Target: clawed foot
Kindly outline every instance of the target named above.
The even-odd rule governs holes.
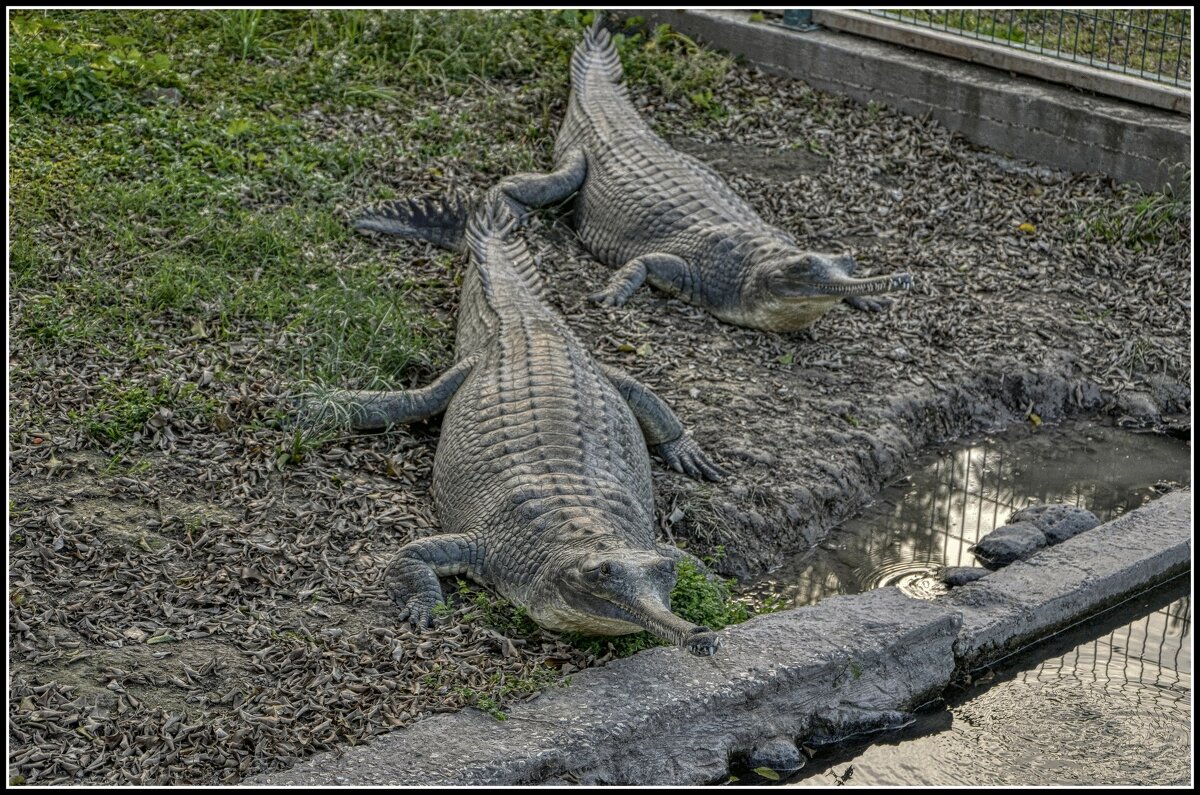
[[[720,641],[716,633],[699,626],[693,633],[685,639],[683,646],[689,652],[698,656],[714,656],[720,645]]]
[[[885,298],[877,298],[861,296],[856,296],[844,299],[850,306],[861,311],[874,312],[881,312],[890,308],[892,304],[892,300]]]
[[[593,293],[588,296],[588,300],[601,305],[613,307],[619,307],[624,305],[628,299],[629,295],[623,295],[620,289],[612,287]]]
[[[413,587],[410,569],[413,561],[401,557],[388,566],[383,577],[383,584],[390,597],[400,607],[399,622],[409,621],[416,628],[432,627],[434,618],[434,608],[443,601],[439,586],[437,592]]]
[[[719,481],[729,473],[711,461],[688,434],[684,434],[675,440],[658,446],[658,453],[670,468],[698,480]]]
[[[526,206],[508,194],[505,189],[507,185],[502,181],[499,185],[495,186],[486,193],[484,199],[485,203],[498,203],[506,208],[517,228],[524,226],[532,214],[532,209]]]

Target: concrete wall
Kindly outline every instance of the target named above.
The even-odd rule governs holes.
[[[1132,181],[1151,191],[1170,183],[1183,188],[1182,176],[1191,166],[1190,117],[1086,93],[1053,84],[857,36],[825,30],[804,33],[761,22],[748,22],[749,12],[657,10],[620,12],[625,16],[640,15],[651,24],[666,23],[697,41],[745,58],[768,72],[795,77],[820,90],[846,95],[864,103],[872,100],[915,116],[926,114],[975,143],[1063,170],[1104,173],[1119,181]]]

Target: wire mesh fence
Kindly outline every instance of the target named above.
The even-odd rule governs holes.
[[[1074,10],[1018,9],[997,10],[975,9],[921,10],[915,9],[870,9],[866,14],[917,27],[922,27],[1062,60],[1190,90],[1191,66],[1191,11],[1187,9],[1090,9]]]

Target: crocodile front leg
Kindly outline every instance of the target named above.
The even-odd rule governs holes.
[[[690,294],[692,286],[692,272],[686,261],[673,254],[655,252],[633,258],[617,271],[603,290],[589,295],[589,300],[608,306],[622,306],[635,291],[648,279],[657,287],[673,294],[685,296]]]
[[[606,376],[626,401],[638,422],[649,449],[661,456],[668,466],[678,472],[685,473],[694,479],[719,481],[728,473],[709,459],[685,430],[681,422],[666,403],[648,388],[629,375],[615,368],[601,364],[602,369]]]
[[[336,416],[347,416],[353,430],[379,430],[393,424],[403,424],[430,418],[444,411],[463,382],[470,373],[475,363],[475,357],[468,357],[454,366],[429,385],[418,389],[397,391],[339,390],[324,398],[305,401],[298,412],[301,418],[316,418],[332,413]]]
[[[426,627],[432,624],[434,606],[442,602],[443,597],[438,578],[442,576],[457,576],[466,574],[481,557],[474,537],[464,534],[446,534],[415,540],[402,547],[383,573],[382,583],[393,600],[401,609],[399,621],[409,620],[416,627]]]
[[[516,217],[523,220],[529,214],[529,208],[546,206],[563,200],[579,190],[587,174],[587,161],[582,149],[575,148],[566,152],[559,167],[548,173],[526,172],[509,176],[503,179],[489,191],[488,200],[500,199],[513,211]]]
[[[847,304],[858,311],[875,312],[881,312],[890,308],[892,304],[891,299],[881,297],[865,296],[853,296],[842,299]],[[857,262],[850,255],[843,255],[835,259],[835,263],[842,268],[847,276],[851,276],[857,268]]]

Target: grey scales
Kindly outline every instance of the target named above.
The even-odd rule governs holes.
[[[601,262],[617,270],[605,288],[589,297],[596,302],[620,307],[644,282],[708,311],[727,323],[773,331],[795,331],[809,326],[842,299],[861,310],[880,311],[889,304],[879,294],[910,289],[913,281],[908,273],[856,279],[854,257],[803,251],[790,233],[768,223],[711,168],[690,155],[677,151],[655,134],[630,103],[618,54],[598,18],[575,49],[571,63],[571,88],[567,113],[554,145],[554,170],[538,181],[510,177],[519,188],[506,191],[508,198],[532,208],[558,202],[577,192],[572,219],[582,244]]]
[[[429,625],[442,595],[439,576],[468,576],[525,609],[533,620],[551,630],[616,635],[645,630],[700,655],[713,655],[720,644],[715,633],[672,614],[669,601],[682,551],[657,541],[648,447],[655,449],[670,466],[695,478],[717,480],[725,474],[697,446],[668,405],[629,375],[595,361],[557,312],[542,300],[542,281],[527,245],[512,233],[518,222],[499,186],[477,203],[459,199],[390,202],[370,210],[355,226],[430,241],[467,253],[455,342],[455,365],[426,388],[397,392],[341,391],[326,401],[347,411],[354,429],[374,429],[445,413],[431,475],[434,505],[443,533],[415,540],[402,547],[384,573],[384,584],[405,618],[417,625]]]

